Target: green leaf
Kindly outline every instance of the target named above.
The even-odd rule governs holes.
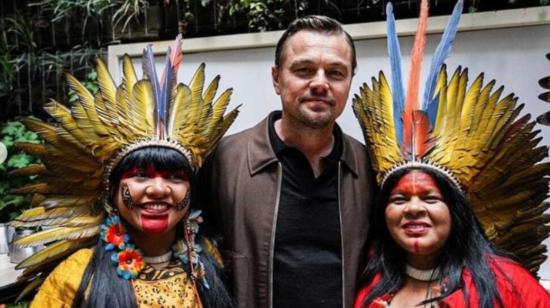
[[[8,135],[15,136],[22,133],[23,130],[25,129],[23,124],[21,122],[15,121],[11,121],[13,122],[8,122],[0,132],[1,133],[5,135]]]
[[[20,153],[14,155],[10,157],[6,163],[6,166],[10,168],[21,168],[25,167],[29,165],[33,162],[33,158],[30,155],[22,153]]]
[[[1,141],[6,147],[8,151],[9,151],[12,146],[13,148],[14,142],[14,138],[11,136],[6,135]]]

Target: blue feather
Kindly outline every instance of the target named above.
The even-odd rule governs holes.
[[[171,58],[171,49],[169,46],[166,56],[163,80],[161,81],[162,83],[160,86],[160,101],[158,104],[159,108],[161,111],[159,114],[159,124],[161,120],[166,126],[167,120],[168,108],[169,108],[172,80],[174,73],[173,71],[170,56]]]
[[[388,3],[386,7],[387,23],[387,42],[390,61],[391,73],[391,82],[393,102],[394,123],[396,131],[398,144],[402,144],[403,124],[401,120],[401,116],[404,106],[404,93],[401,60],[401,55],[398,37],[396,32],[395,23],[395,19],[393,13],[393,7],[391,3]]]
[[[164,109],[158,108],[161,101],[160,87],[156,71],[156,68],[151,43],[143,50],[143,60],[142,65],[144,74],[151,83],[156,106],[155,111],[157,115],[157,119],[165,117],[162,113]]]
[[[440,94],[438,93],[432,100],[428,106],[426,112],[430,124],[430,128],[433,129],[435,124],[435,117],[436,119],[439,104],[439,100]]]
[[[451,50],[456,34],[458,25],[463,8],[463,1],[459,0],[456,4],[447,26],[442,36],[442,38],[433,56],[425,90],[422,106],[422,110],[434,109],[437,110],[437,106],[433,107],[432,104],[438,104],[439,100],[433,99],[438,74],[444,62]],[[429,117],[431,123],[436,118]]]

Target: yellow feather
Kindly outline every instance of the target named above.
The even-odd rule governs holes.
[[[215,96],[218,89],[220,77],[218,74],[211,82],[207,88],[204,93],[203,98],[205,104],[212,104],[213,101]]]
[[[439,139],[443,138],[442,129],[447,125],[445,124],[446,116],[445,116],[447,109],[447,73],[445,67],[442,67],[438,76],[438,80],[436,88],[436,92],[439,96],[439,104],[434,125],[433,135],[436,139],[436,141],[439,145]]]
[[[25,142],[19,142],[15,144],[16,148],[21,150],[28,154],[36,156],[40,156],[40,157],[47,154],[47,150],[45,145]]]
[[[133,99],[131,104],[128,107],[128,111],[131,115],[133,117],[127,121],[132,124],[132,128],[138,131],[140,131],[149,136],[154,133],[155,113],[155,108],[154,97],[150,81],[146,80],[140,80],[135,85],[132,92]]]
[[[99,93],[101,93],[102,101],[109,115],[114,111],[114,107],[116,99],[116,87],[114,82],[106,66],[102,60],[98,57],[97,62],[96,68],[98,81],[100,89]]]
[[[467,91],[465,99],[464,104],[461,111],[460,126],[460,131],[462,132],[461,136],[467,136],[471,129],[475,115],[475,110],[478,104],[478,99],[480,96],[481,88],[483,84],[483,79],[484,75],[480,74],[474,81]]]
[[[44,220],[55,218],[70,218],[90,214],[92,210],[89,206],[81,206],[79,207],[71,207],[59,208],[47,209],[42,207],[29,209],[22,212],[15,220],[20,221],[28,222]]]
[[[59,240],[72,240],[84,238],[88,238],[97,235],[100,230],[99,222],[97,225],[93,225],[89,227],[59,227],[35,233],[15,241],[14,244],[20,247],[24,247],[35,246],[48,243]]]
[[[228,104],[230,100],[233,89],[227,89],[217,98],[213,106],[212,111],[211,118],[207,119],[208,123],[208,127],[206,129],[206,135],[208,136],[215,132],[220,125],[223,115],[225,112]]]
[[[14,169],[8,173],[12,176],[24,176],[41,174],[45,172],[46,171],[46,167],[42,164],[34,164],[29,166],[17,169]]]
[[[42,284],[45,279],[44,277],[35,277],[30,283],[25,286],[25,287],[19,294],[15,300],[15,303],[18,303],[37,288]]]
[[[96,135],[92,135],[86,134],[86,131],[81,130],[78,126],[77,122],[73,118],[70,110],[61,104],[54,101],[52,101],[44,105],[44,110],[60,123],[65,130],[75,138],[78,142],[78,146],[82,149],[84,149],[93,145],[93,139]]]
[[[87,119],[90,123],[91,126],[97,135],[102,136],[110,136],[109,132],[100,120],[97,114],[94,102],[94,98],[92,95],[76,78],[69,74],[67,74],[66,77],[68,83],[71,89],[76,92],[79,98],[80,103],[87,115]]]
[[[176,89],[176,95],[174,101],[170,107],[170,111],[168,123],[167,130],[171,136],[176,136],[181,128],[183,128],[186,124],[187,114],[189,111],[189,107],[191,103],[191,90],[187,86],[183,84],[179,84]]]
[[[482,112],[486,107],[488,103],[491,92],[495,84],[495,80],[492,80],[482,89],[478,99],[478,103],[477,103],[473,112],[472,121],[471,125],[470,136],[475,136],[479,132],[479,128],[481,120]]]
[[[137,81],[137,76],[132,62],[129,56],[125,54],[123,57],[123,82],[124,86],[128,91],[132,90]]]
[[[203,62],[196,71],[190,83],[189,87],[191,91],[191,103],[188,108],[185,119],[184,120],[187,124],[185,128],[181,131],[180,136],[185,136],[192,137],[196,124],[200,123],[202,112],[203,103],[202,94],[204,82],[204,68],[205,66]]]
[[[65,207],[80,206],[85,205],[93,207],[94,203],[99,197],[95,196],[86,196],[78,195],[74,196],[70,195],[49,195],[42,199],[38,204],[46,208]]]
[[[48,263],[70,254],[78,249],[82,248],[85,244],[89,244],[89,240],[85,239],[81,239],[77,240],[62,240],[50,245],[44,249],[40,250],[32,256],[26,259],[17,265],[16,269],[22,269],[34,266],[41,264]]]

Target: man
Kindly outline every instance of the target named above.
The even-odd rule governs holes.
[[[234,293],[239,307],[350,307],[353,300],[356,280],[361,269],[359,264],[368,229],[368,217],[374,183],[365,149],[359,142],[342,133],[335,121],[345,108],[356,63],[355,49],[351,38],[336,20],[321,16],[309,16],[295,20],[279,39],[272,71],[273,85],[282,102],[282,112],[274,112],[256,126],[222,140],[210,163],[209,210],[213,210],[225,239],[224,244],[228,251],[228,266],[232,269]]]

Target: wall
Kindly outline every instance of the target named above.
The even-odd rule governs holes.
[[[505,85],[504,94],[514,92],[526,106],[524,110],[536,116],[550,109],[550,104],[546,104],[536,97],[543,91],[538,84],[539,79],[550,74],[550,62],[545,58],[545,54],[550,53],[550,25],[545,22],[538,25],[473,31],[463,31],[458,33],[453,52],[447,62],[450,72],[459,65],[468,66],[471,80],[481,72],[485,72],[486,81],[497,79],[497,86]],[[206,63],[206,81],[210,80],[217,74],[221,75],[220,89],[234,87],[231,106],[242,104],[240,115],[231,129],[230,134],[251,126],[267,115],[270,110],[280,108],[280,100],[275,94],[271,83],[270,68],[273,61],[274,48],[270,47],[217,51],[203,51],[189,54],[185,54],[186,43],[184,41],[184,63],[179,75],[180,81],[188,82],[197,66],[202,62]],[[371,76],[377,76],[379,69],[388,72],[388,65],[385,39],[373,34],[370,38],[357,40],[358,68],[351,89],[351,93],[356,93],[363,82],[370,81]],[[351,109],[351,96],[348,105],[338,122],[345,132],[362,141],[362,134]],[[404,55],[404,71],[408,72],[408,56],[413,37],[407,36],[401,38],[401,48]],[[426,50],[428,60],[439,40],[440,34],[431,34],[428,39]],[[550,145],[550,127],[540,127],[544,145]],[[546,261],[539,274],[542,278],[550,280],[550,262]],[[135,48],[140,52],[141,48],[120,46],[118,50],[136,54]],[[369,24],[362,24],[367,33]],[[271,32],[270,37],[279,37]],[[355,26],[354,31],[361,31]],[[550,246],[550,240],[545,244]],[[379,27],[378,23],[372,27]],[[543,17],[548,22],[548,17]],[[467,22],[463,29],[468,26]]]

